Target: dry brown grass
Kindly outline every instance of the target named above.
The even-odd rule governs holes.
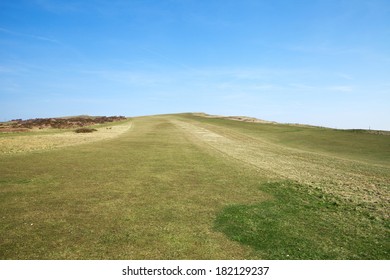
[[[131,128],[132,123],[124,123],[126,124],[115,125],[108,127],[103,127],[99,128],[93,133],[76,133],[73,131],[69,131],[57,133],[45,133],[45,131],[35,133],[35,134],[20,135],[16,134],[0,138],[0,154],[11,154],[45,150],[50,150],[63,147],[82,144],[92,142],[114,138],[127,131]]]

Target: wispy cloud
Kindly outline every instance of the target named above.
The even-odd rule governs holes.
[[[352,75],[344,73],[336,73],[336,77],[337,76],[344,79],[349,80],[354,80],[354,77]]]
[[[29,33],[16,31],[8,29],[9,28],[0,27],[0,33],[3,33],[22,38],[35,40],[43,42],[47,42],[47,43],[56,45],[67,51],[71,54],[76,57],[78,61],[81,61],[85,59],[85,55],[76,48],[61,41],[50,37]]]
[[[42,8],[43,9],[49,12],[59,13],[68,12],[75,12],[80,10],[82,1],[78,1],[76,2],[72,1],[44,0],[34,0],[35,4]]]
[[[291,88],[301,90],[311,90],[311,91],[319,89],[319,87],[311,85],[304,84],[300,83],[292,83],[288,85]]]
[[[10,73],[14,72],[14,68],[0,65],[0,73]]]
[[[352,92],[354,89],[354,87],[349,85],[338,85],[334,86],[331,86],[326,89],[328,89],[332,91],[345,92],[345,93],[348,92]]]
[[[138,47],[144,51],[148,52],[148,53],[163,59],[164,60],[168,63],[174,66],[176,66],[183,69],[191,71],[197,71],[197,70],[181,62],[179,62],[168,57],[155,50],[153,50],[149,48],[143,47]]]
[[[138,86],[148,86],[159,85],[168,83],[173,80],[167,75],[163,75],[148,73],[142,73],[134,71],[107,70],[81,70],[80,73],[97,77],[113,82],[119,83],[127,85]]]
[[[293,84],[289,84],[291,90],[292,89],[303,91],[318,92],[322,93],[331,91],[342,92],[351,92],[354,90],[354,86],[350,85],[329,85],[325,86],[321,85],[311,85],[305,84],[291,83]]]
[[[5,33],[16,36],[25,37],[34,39],[38,40],[45,41],[53,43],[62,45],[62,43],[60,41],[50,38],[33,34],[30,34],[18,32],[4,28],[0,27],[0,32]]]
[[[306,42],[308,43],[300,44],[290,45],[283,47],[287,50],[290,51],[303,53],[308,54],[312,54],[333,55],[354,54],[358,54],[362,52],[363,50],[356,47],[352,47],[336,46],[327,42]]]

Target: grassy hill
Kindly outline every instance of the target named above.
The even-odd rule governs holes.
[[[72,140],[70,145],[59,145],[48,149],[46,144],[19,152],[9,152],[6,148],[48,132],[35,132],[31,134],[0,135],[0,220],[0,259],[338,259],[389,259],[390,251],[389,225],[390,173],[390,136],[359,131],[349,131],[261,122],[248,122],[216,117],[211,118],[197,114],[178,114],[134,118],[118,124],[120,133],[115,132],[115,123],[110,123],[111,129],[97,126],[98,132],[81,136],[84,141]],[[61,142],[75,135],[65,131],[54,135],[62,135]],[[38,138],[51,143],[54,137],[48,138]],[[100,131],[106,137],[96,138]]]

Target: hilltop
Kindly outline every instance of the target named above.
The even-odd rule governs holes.
[[[194,113],[187,113],[190,115],[206,118],[213,119],[220,119],[237,121],[253,123],[283,125],[301,127],[326,129],[339,130],[349,131],[359,133],[379,134],[382,135],[390,135],[390,131],[385,130],[361,129],[337,129],[320,126],[306,124],[296,123],[280,123],[275,121],[271,121],[257,118],[248,116],[232,116],[214,115],[201,112]]]

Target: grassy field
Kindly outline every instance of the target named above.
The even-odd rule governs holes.
[[[99,127],[97,132],[80,136],[68,132],[43,132],[0,135],[0,259],[390,259],[389,213],[390,185],[390,135],[374,135],[364,131],[346,131],[311,127],[261,123],[250,123],[224,119],[202,117],[191,114],[181,114],[134,118],[111,128]],[[25,142],[38,136],[37,144],[27,149]],[[56,143],[54,135],[62,140]],[[74,138],[83,137],[82,142]]]

